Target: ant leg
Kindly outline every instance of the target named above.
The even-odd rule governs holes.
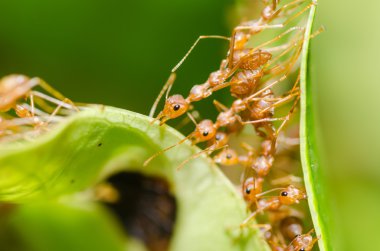
[[[297,97],[297,98],[294,103],[288,114],[285,118],[285,119],[280,126],[276,132],[275,136],[277,137],[278,136],[280,132],[286,124],[290,119],[291,115],[293,114],[298,102],[300,98],[299,94]]]
[[[286,11],[287,11],[287,13],[293,9],[296,8],[301,5],[306,1],[304,0],[294,0],[294,1],[284,5],[274,12],[268,20],[268,22],[270,22],[274,20],[276,18],[280,16],[280,14]],[[293,16],[288,19],[283,23],[281,24],[284,26],[299,16],[303,13],[313,5],[315,5],[315,3],[313,2],[307,6],[302,10],[297,13]]]
[[[292,27],[287,30],[274,38],[266,42],[265,42],[258,46],[254,48],[250,49],[250,51],[237,62],[226,77],[226,79],[232,76],[239,68],[241,64],[245,62],[245,60],[249,59],[257,50],[263,47],[280,39],[290,33],[294,31],[300,31],[298,30],[304,31],[305,29],[304,27],[294,26],[296,27]],[[294,58],[295,58],[295,56],[291,57]]]
[[[265,42],[250,50],[250,52],[253,52],[261,48],[265,47],[265,46],[277,41],[288,34],[294,31],[304,31],[305,29],[305,27],[295,26],[293,27],[292,27],[280,34],[276,36],[276,37]]]
[[[213,152],[223,148],[228,147],[228,145],[226,145],[218,148],[214,148],[214,146],[211,146],[191,156],[187,159],[182,162],[177,168],[177,170],[179,170],[183,168],[185,164],[186,164],[190,161],[198,157],[204,153],[206,153],[208,155],[212,154]]]
[[[182,64],[186,59],[192,51],[200,41],[200,40],[209,38],[222,39],[229,41],[230,41],[230,38],[224,36],[214,35],[202,35],[204,36],[199,36],[197,40],[194,43],[189,50],[185,55],[179,62],[172,70],[172,72],[176,72],[176,71]]]
[[[256,120],[248,121],[240,121],[243,125],[248,124],[253,124],[258,123],[269,122],[278,121],[282,121],[286,119],[286,117],[281,117],[283,118],[265,118]]]
[[[273,179],[270,183],[275,186],[282,185],[288,185],[296,183],[302,183],[302,181],[303,181],[301,177],[299,177],[292,175],[287,175],[287,176],[275,179]]]
[[[264,66],[264,68],[267,68],[287,54],[295,48],[297,49],[293,56],[288,59],[284,64],[273,67],[264,71],[266,75],[267,74],[277,75],[282,73],[291,68],[297,60],[297,59],[301,53],[304,41],[304,34],[301,35],[301,36],[292,40],[292,42],[279,46],[279,48],[286,48],[283,52],[278,55]],[[323,26],[316,31],[312,34],[310,36],[308,39],[309,40],[317,36],[325,30]]]
[[[245,101],[249,102],[252,98],[254,98],[264,92],[268,89],[272,88],[272,87],[285,80],[291,72],[291,70],[295,64],[297,60],[298,56],[301,52],[302,51],[302,47],[301,46],[298,52],[294,57],[293,59],[294,59],[289,65],[287,68],[287,72],[281,77],[268,85],[255,93],[248,97]]]
[[[265,210],[260,208],[250,214],[240,225],[241,228],[247,227],[250,221],[254,219],[258,213],[260,213],[264,211]]]
[[[309,4],[304,8],[294,15],[285,21],[283,24],[285,26],[291,22],[291,21],[295,19],[301,15],[313,6],[317,4],[313,1],[313,2]]]
[[[249,153],[255,154],[256,153],[256,149],[247,143],[243,142],[239,145],[243,148],[243,149]]]
[[[49,124],[53,119],[62,107],[62,104],[59,104],[50,115],[46,122],[46,124]],[[68,100],[66,99],[64,100],[62,101],[65,102]]]
[[[71,100],[67,98],[58,91],[51,86],[46,82],[43,80],[39,78],[34,78],[29,81],[33,82],[31,81],[36,81],[40,87],[55,97],[60,100],[66,100],[67,105],[68,104],[70,104],[71,107],[69,108],[65,107],[68,109],[75,109],[76,111],[80,111],[79,110]]]
[[[299,96],[300,93],[298,92],[290,94],[289,95],[282,98],[278,101],[271,105],[259,112],[261,114],[269,110],[270,109],[276,108],[284,104],[289,101],[294,97]]]
[[[211,87],[211,92],[214,92],[225,88],[234,84],[238,84],[241,82],[239,81],[229,81],[231,82],[226,82],[218,85],[212,88]],[[231,75],[234,73],[230,72],[229,75]]]
[[[280,24],[281,25],[274,24],[276,25],[267,25],[255,26],[245,25],[237,26],[233,31],[231,38],[229,52],[228,61],[227,66],[230,68],[233,63],[234,54],[235,44],[235,37],[237,32],[246,30],[250,31],[254,29],[256,34],[261,31],[265,29],[277,28],[281,28],[284,27]],[[251,35],[247,35],[247,40],[248,40]]]
[[[51,97],[43,93],[36,91],[32,91],[33,95],[37,97],[50,102],[57,105],[61,105],[63,107],[67,109],[72,109],[73,107],[73,105],[69,103],[73,103],[71,101],[67,102],[62,101]],[[68,100],[70,99],[64,98],[62,100]]]
[[[297,49],[299,45],[300,46],[302,47],[303,37],[304,37],[303,34],[299,37],[297,37],[290,42],[291,43],[286,44],[287,46],[287,48],[282,52],[265,65],[264,68],[268,68],[269,66],[274,64],[275,62],[279,61],[282,57],[286,55],[294,49]],[[292,56],[291,58],[293,58]]]
[[[34,97],[33,93],[31,92],[29,96],[31,105],[31,116],[34,117],[35,112]]]
[[[228,110],[228,108],[224,105],[218,101],[216,100],[214,100],[213,103],[216,107],[219,112],[225,111],[224,112]]]
[[[158,105],[158,104],[165,92],[166,92],[166,98],[168,97],[171,87],[173,84],[175,80],[176,76],[175,72],[171,73],[167,81],[161,90],[154,103],[152,106],[151,111],[150,109],[149,117],[153,117],[156,109]]]

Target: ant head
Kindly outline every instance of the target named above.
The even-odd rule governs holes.
[[[229,138],[227,134],[223,132],[219,132],[221,131],[217,132],[215,136],[215,140],[214,144],[216,145],[216,148],[224,146],[228,143]]]
[[[262,184],[263,180],[262,178],[248,177],[244,182],[242,187],[242,191],[244,199],[246,202],[251,203],[257,200],[256,195],[262,192]]]
[[[305,192],[299,189],[292,185],[289,185],[289,186],[281,191],[279,197],[281,204],[288,205],[299,203],[299,200],[304,199],[307,197]]]
[[[216,128],[214,127],[214,123],[210,120],[202,120],[196,127],[195,131],[193,132],[194,144],[198,144],[197,143],[206,141],[210,140],[214,138],[216,134]]]
[[[165,123],[167,120],[175,118],[180,116],[187,112],[189,108],[189,103],[184,99],[182,95],[174,95],[167,98],[162,114],[163,119],[161,123]]]
[[[313,244],[314,244],[312,235],[310,234],[302,234],[304,235],[300,235],[296,236],[292,242],[292,247],[294,247],[294,250],[307,251],[308,251],[312,250]]]
[[[239,162],[238,154],[233,150],[231,149],[225,149],[222,151],[214,157],[214,161],[219,164],[227,166],[237,165]]]

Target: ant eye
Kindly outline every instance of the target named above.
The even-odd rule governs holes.
[[[180,109],[180,105],[177,104],[173,106],[173,110],[176,111],[178,111]]]
[[[301,249],[298,250],[300,251],[305,251],[305,248],[301,248]]]
[[[209,132],[208,131],[204,131],[203,134],[204,137],[208,136]]]
[[[231,159],[232,157],[232,155],[231,154],[227,154],[226,157],[227,159]]]
[[[220,137],[222,136],[218,135],[214,138],[218,141],[222,138]]]
[[[281,196],[285,196],[284,197],[288,196],[288,193],[286,191],[282,191],[284,192],[281,192]]]
[[[251,190],[251,188],[246,188],[245,192],[246,194],[250,194]]]

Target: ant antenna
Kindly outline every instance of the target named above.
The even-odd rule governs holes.
[[[282,190],[286,189],[287,188],[273,188],[275,189],[271,189],[256,195],[258,197],[260,197],[267,194],[275,191]]]
[[[187,115],[194,124],[197,125],[198,124],[193,116],[193,115],[188,112],[187,111]]]
[[[187,140],[191,138],[193,135],[192,133],[186,137],[175,144],[164,149],[156,153],[146,160],[143,164],[144,168],[146,166],[154,159],[165,152],[173,148],[178,145],[179,145],[183,143]]]
[[[230,41],[230,38],[224,36],[214,35],[210,35],[206,36],[199,36],[197,40],[194,43],[189,50],[185,55],[179,62],[172,70],[172,73],[174,73],[182,64],[190,54],[195,47],[200,41],[200,40],[208,38],[221,39],[225,40]]]
[[[159,102],[166,91],[166,100],[168,96],[172,86],[175,80],[176,76],[177,75],[173,72],[172,72],[169,77],[167,81],[161,90],[154,103],[150,111],[149,116],[149,117],[153,117]]]

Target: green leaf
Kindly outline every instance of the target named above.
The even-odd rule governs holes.
[[[181,171],[176,171],[176,167],[185,159],[199,150],[188,143],[183,144],[160,156],[145,168],[141,165],[147,158],[161,149],[177,142],[184,137],[168,126],[150,125],[150,118],[134,113],[111,107],[95,106],[78,113],[61,124],[51,132],[35,141],[21,144],[9,144],[0,146],[0,201],[27,203],[34,203],[63,198],[67,200],[74,199],[75,195],[93,186],[110,175],[121,170],[137,171],[147,175],[163,177],[169,182],[171,191],[177,199],[178,208],[174,235],[169,250],[269,250],[265,242],[257,231],[252,231],[235,241],[228,230],[236,228],[247,216],[245,204],[232,185],[209,158],[201,157],[188,163]]]
[[[328,207],[325,195],[327,186],[324,185],[325,176],[320,165],[321,162],[318,153],[315,120],[314,122],[315,111],[311,89],[310,71],[308,66],[309,60],[309,53],[310,37],[312,30],[316,9],[316,5],[311,7],[306,29],[305,44],[304,43],[301,65],[301,101],[300,134],[300,144],[301,156],[305,185],[308,196],[308,202],[315,230],[317,235],[320,239],[318,243],[321,251],[325,251],[332,250],[330,238],[331,240],[332,236],[328,235],[332,232],[327,230],[329,226],[330,218]]]
[[[5,220],[7,224],[1,224],[4,232],[0,238],[0,242],[3,250],[26,250],[35,251],[44,250],[65,251],[69,250],[73,251],[88,250],[107,250],[124,251],[126,246],[131,250],[142,251],[146,250],[138,242],[123,237],[122,233],[115,226],[115,222],[104,209],[95,204],[85,203],[64,203],[58,202],[47,201],[37,203],[21,205],[14,208],[10,214]],[[10,233],[13,233],[13,238],[18,238],[22,240],[22,246],[19,245],[20,240],[9,242]],[[15,243],[18,243],[17,247],[15,249]]]

